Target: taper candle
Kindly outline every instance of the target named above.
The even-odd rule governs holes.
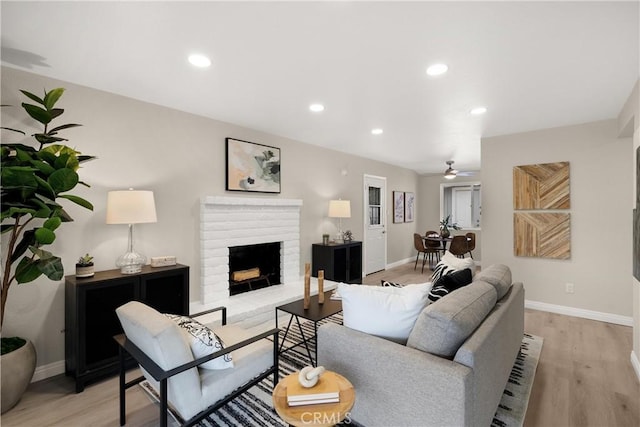
[[[305,310],[309,308],[310,304],[310,264],[305,262],[304,290],[304,297],[303,306]]]
[[[319,270],[318,273],[318,300],[319,304],[323,304],[324,302],[324,270]]]

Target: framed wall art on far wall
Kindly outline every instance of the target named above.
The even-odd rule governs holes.
[[[398,191],[393,191],[393,213],[394,211],[393,220],[394,223],[400,223],[404,222],[404,197],[405,193]]]
[[[226,191],[233,191],[271,193],[281,193],[281,160],[279,148],[226,137]]]
[[[406,192],[404,197],[405,201],[405,207],[404,211],[405,215],[404,222],[413,222],[415,215],[415,194],[412,192]]]

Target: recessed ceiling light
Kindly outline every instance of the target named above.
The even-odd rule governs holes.
[[[197,67],[204,68],[209,67],[211,64],[211,60],[207,57],[203,55],[199,54],[193,54],[188,57],[189,62],[193,65]]]
[[[309,107],[310,110],[314,112],[320,112],[324,111],[325,107],[321,104],[311,104]]]
[[[447,72],[449,67],[445,64],[435,64],[430,66],[429,66],[426,71],[428,75],[432,76],[436,76],[441,75]]]
[[[383,129],[379,128],[375,128],[371,130],[371,133],[374,135],[379,135],[383,133]]]
[[[475,115],[480,115],[486,113],[487,109],[488,108],[484,107],[480,106],[482,107],[477,107],[470,110],[470,114]]]

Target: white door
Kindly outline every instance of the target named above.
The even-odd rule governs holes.
[[[472,195],[470,187],[463,187],[459,188],[454,188],[452,195],[452,223],[457,223],[460,227],[467,228],[473,227],[471,215],[472,211]]]
[[[365,275],[386,269],[386,253],[387,249],[386,232],[386,178],[377,176],[365,175],[364,178],[364,228],[364,253],[365,266],[364,271]]]

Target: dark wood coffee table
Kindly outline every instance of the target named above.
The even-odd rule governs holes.
[[[342,304],[340,300],[332,300],[330,297],[334,290],[324,292],[325,297],[323,304],[319,304],[317,295],[311,296],[309,308],[305,310],[303,299],[279,306],[275,307],[276,327],[278,329],[278,310],[282,311],[291,315],[278,349],[279,355],[300,346],[304,346],[308,355],[312,365],[316,367],[316,360],[312,356],[309,344],[313,344],[314,352],[317,359],[317,332],[318,322],[338,313],[342,312]],[[294,319],[302,337],[302,341],[296,343],[290,337],[289,340],[295,344],[285,348],[285,343]],[[302,318],[313,322],[314,327],[313,336],[307,337],[304,332],[300,320]]]

